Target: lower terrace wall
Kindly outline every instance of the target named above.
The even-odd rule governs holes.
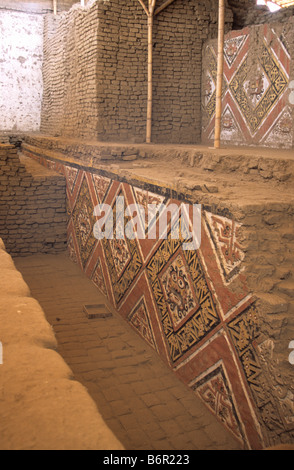
[[[9,144],[0,144],[0,235],[4,241],[8,252],[13,255],[24,256],[36,253],[57,253],[63,251],[66,247],[67,214],[66,209],[66,186],[65,179],[60,175],[49,170],[45,170],[41,167],[27,164],[24,158],[20,160],[17,148]]]
[[[184,383],[191,387],[245,448],[259,449],[281,443],[293,443],[293,372],[288,361],[288,341],[294,336],[293,313],[293,283],[291,279],[293,254],[293,203],[274,205],[261,201],[251,205],[222,203],[216,203],[213,194],[198,198],[207,201],[202,206],[202,240],[199,250],[183,250],[183,240],[172,240],[170,230],[164,240],[95,239],[93,229],[97,219],[93,214],[94,207],[101,203],[109,204],[114,210],[117,195],[125,196],[125,204],[138,203],[146,208],[148,204],[192,203],[193,199],[189,191],[181,191],[173,185],[164,185],[125,173],[115,164],[100,167],[93,164],[93,158],[84,154],[83,161],[63,143],[63,151],[58,153],[50,148],[50,139],[32,138],[23,148],[24,153],[46,166],[53,167],[66,177],[70,219],[68,227],[68,254],[115,307],[122,316],[145,340]]]
[[[16,268],[11,257],[6,251],[3,243],[0,238],[0,331],[1,353],[0,370],[1,383],[0,394],[0,450],[123,450],[123,447],[106,425],[86,389],[74,379],[72,372],[57,352],[57,342],[52,329],[46,320],[44,312],[37,301],[30,296],[29,288]]]
[[[279,148],[293,148],[294,140],[293,120],[294,112],[294,67],[293,63],[294,45],[294,37],[293,33],[294,17],[291,16],[286,23],[275,23],[249,27],[228,33],[225,37],[222,112],[222,120],[221,139],[224,144],[235,145],[249,145]],[[217,64],[217,41],[213,40],[206,43],[203,50],[202,105],[202,142],[211,145],[214,139]]]

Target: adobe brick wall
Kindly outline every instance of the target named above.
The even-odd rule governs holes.
[[[147,91],[147,16],[138,2],[100,0],[87,8],[81,8],[76,4],[70,11],[53,18],[51,14],[46,17],[44,39],[44,87],[41,128],[43,134],[95,138],[107,141],[145,141]],[[201,49],[204,41],[217,35],[217,2],[177,0],[155,18],[154,29],[154,78],[153,141],[160,142],[194,143],[200,141]],[[233,21],[231,9],[227,9],[226,22],[226,31],[230,30]]]
[[[98,43],[97,32],[98,22],[97,3],[89,11],[74,7],[70,14],[63,13],[55,17],[51,15],[46,16],[44,28],[44,54],[43,71],[44,85],[41,124],[41,128],[50,134],[77,135],[91,137],[96,136],[97,119],[98,121],[96,71],[97,65]]]
[[[40,252],[45,253],[57,253],[64,250],[66,246],[66,228],[67,224],[66,207],[66,194],[65,181],[62,176],[46,170],[34,175],[27,171],[25,164],[21,163],[17,150],[13,145],[5,144],[0,144],[0,235],[4,241],[10,254],[27,255]]]

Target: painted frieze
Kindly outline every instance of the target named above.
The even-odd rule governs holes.
[[[258,145],[271,147],[292,148],[293,140],[293,106],[288,92],[291,86],[290,65],[291,60],[289,42],[289,34],[277,27],[269,25],[263,25],[258,27],[244,29],[240,31],[232,31],[225,37],[222,106],[222,119],[221,138],[224,143],[229,143],[233,145]],[[217,57],[217,45],[215,41],[211,41],[205,45],[203,60],[204,64],[202,99],[202,139],[205,144],[214,140],[216,89]]]

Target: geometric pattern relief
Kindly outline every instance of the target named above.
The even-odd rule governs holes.
[[[102,242],[110,278],[112,284],[116,306],[121,301],[137,276],[142,266],[142,261],[136,238],[130,240],[124,234],[122,238],[116,236],[117,225],[114,223],[113,238],[111,239],[104,238]],[[113,220],[116,221],[116,203],[113,207]],[[124,226],[125,228],[130,218],[125,216],[124,219]],[[119,197],[124,196],[121,191],[118,196]]]
[[[243,135],[238,122],[237,121],[232,110],[231,105],[227,104],[223,112],[222,116],[222,120],[221,139],[225,141],[232,141],[237,144],[237,143],[241,143],[244,139]],[[214,138],[214,131],[211,136]]]
[[[103,203],[103,201],[106,195],[108,189],[110,185],[111,181],[109,178],[96,174],[92,174],[92,178],[99,202],[99,203]]]
[[[146,234],[149,228],[150,230],[157,218],[158,214],[155,208],[159,209],[160,205],[166,201],[165,197],[147,190],[136,187],[133,187],[133,193],[137,204],[139,204],[144,210],[145,220],[142,220],[142,226]]]
[[[241,423],[237,413],[235,405],[232,399],[231,387],[228,380],[224,367],[222,363],[218,363],[202,377],[198,379],[193,383],[192,388],[200,397],[208,407],[222,422],[233,434],[239,441],[243,442],[244,437]]]
[[[95,267],[91,276],[91,278],[96,287],[107,297],[107,291],[103,274],[102,266],[100,256],[97,260],[96,266]]]
[[[163,241],[148,263],[146,268],[157,307],[164,337],[170,358],[173,363],[178,360],[218,325],[220,321],[213,295],[209,288],[203,267],[196,250],[182,250],[182,240],[173,240],[169,231],[167,239]]]
[[[247,56],[239,68],[230,84],[230,90],[240,109],[252,134],[256,132],[261,123],[262,123],[287,87],[287,79],[282,69],[268,47],[264,44],[261,56],[259,59],[259,63],[254,76],[248,80],[249,73]]]
[[[156,349],[156,346],[150,320],[145,298],[144,296],[143,296],[128,315],[127,318],[130,323],[137,331],[152,347]]]
[[[286,106],[279,115],[275,121],[272,127],[266,135],[264,141],[263,139],[263,143],[267,146],[279,146],[284,147],[291,148],[293,144],[293,136],[292,132],[293,128],[293,122],[292,111],[290,106]]]
[[[204,215],[206,223],[221,269],[221,273],[226,283],[228,283],[232,280],[234,276],[240,272],[241,264],[245,256],[240,239],[240,233],[241,225],[230,219],[204,211]]]
[[[217,73],[217,61],[216,56],[212,47],[207,46],[206,51],[206,61],[205,76],[203,81],[204,85],[203,84],[204,88],[202,93],[203,97],[202,116],[203,124],[204,122],[206,126],[210,122],[213,117],[215,113],[216,101],[216,95]],[[227,88],[226,83],[225,76],[224,80],[222,92],[223,97]]]
[[[121,274],[131,259],[131,254],[129,250],[128,244],[125,238],[121,239],[117,239],[115,238],[109,240],[109,244],[111,248],[111,252],[116,272],[117,278],[119,278]]]
[[[159,279],[164,295],[172,322],[175,331],[191,314],[196,308],[199,308],[195,294],[192,289],[192,284],[190,275],[188,271],[188,267],[183,255],[180,251],[175,258],[165,266],[164,270],[159,274]]]
[[[292,431],[292,437],[294,437],[294,394],[289,385],[281,376],[279,362],[273,358],[274,342],[272,339],[266,338],[258,344],[258,351],[262,366],[266,368],[271,379],[271,394],[274,389],[276,392],[275,397],[279,405],[285,426]]]
[[[68,237],[67,246],[68,253],[70,258],[74,263],[78,263],[77,255],[76,252],[74,244],[73,237],[72,233],[70,233]]]
[[[73,167],[69,166],[64,166],[64,171],[67,183],[68,188],[70,189],[70,193],[72,194],[74,189],[78,174],[79,170]]]
[[[285,426],[279,412],[278,405],[273,396],[270,382],[270,378],[261,366],[257,348],[256,349],[255,343],[259,335],[259,316],[254,302],[244,311],[232,321],[228,325],[228,330],[232,339],[244,371],[245,376],[259,415],[259,421],[263,428],[265,436],[269,436],[273,429],[281,432],[285,431]]]
[[[93,205],[85,175],[83,180],[76,199],[76,203],[72,213],[72,220],[75,234],[78,245],[81,261],[84,269],[95,246],[97,241],[93,234],[93,228],[96,220],[93,214]]]
[[[226,37],[224,45],[224,70],[223,74],[224,84],[222,103],[221,137],[224,142],[233,143],[275,146],[280,145],[285,148],[292,148],[292,134],[291,119],[285,114],[280,125],[276,125],[277,116],[289,105],[286,92],[288,88],[290,68],[290,57],[289,52],[285,47],[285,41],[283,35],[279,35],[265,25],[259,27],[258,41],[253,49],[251,42],[255,33],[246,28],[238,34],[232,32]],[[210,142],[214,137],[216,98],[215,92],[217,67],[216,52],[215,47],[211,44],[206,47],[204,59],[204,76],[202,94],[202,134],[203,142]],[[265,139],[265,135],[269,136],[275,126],[274,136]]]
[[[243,34],[233,38],[231,38],[225,41],[224,48],[224,57],[229,67],[231,68],[240,51],[248,36],[247,34]]]

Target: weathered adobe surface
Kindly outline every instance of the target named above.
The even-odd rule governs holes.
[[[272,14],[266,6],[256,5],[256,0],[227,0],[228,5],[232,11],[234,16],[234,28],[240,28],[250,24],[258,24],[265,21],[269,21],[273,16],[277,16],[284,18],[288,16],[290,8],[284,8],[278,12]],[[30,0],[3,0],[0,8],[12,9],[16,9],[35,12],[43,12],[45,13],[53,10],[53,5],[51,0],[44,0],[37,2]],[[76,0],[59,0],[57,7],[59,12],[70,9],[74,5],[78,3]],[[93,0],[85,0],[86,5],[93,3]],[[164,2],[162,0],[156,0],[159,5]]]
[[[294,168],[293,151],[245,148],[231,148],[216,150],[198,146],[132,145],[110,144],[53,138],[44,136],[27,136],[23,145],[23,152],[40,154],[66,162],[82,165],[89,169],[94,168],[103,170],[113,175],[113,178],[139,186],[148,182],[174,191],[174,197],[203,205],[203,207],[215,213],[227,214],[242,224],[244,259],[243,268],[247,278],[248,288],[258,298],[260,356],[267,373],[272,378],[272,390],[279,400],[281,395],[287,400],[294,392],[293,387],[294,371],[288,360],[289,351],[288,346],[290,341],[294,339],[294,288],[293,270],[294,260],[294,195],[293,188]]]
[[[99,0],[88,8],[82,8],[77,5],[69,11],[55,17],[48,15],[45,20],[44,35],[44,63],[43,68],[44,86],[41,121],[41,132],[52,135],[73,136],[109,141],[114,140],[124,142],[132,141],[141,142],[145,141],[147,86],[147,17],[138,1],[130,2],[126,0]],[[217,36],[218,9],[215,2],[177,0],[155,17],[153,32],[153,136],[156,142],[198,142],[201,137],[201,68],[203,43],[209,38]],[[233,22],[231,10],[227,8],[225,31],[230,31]]]
[[[74,379],[72,372],[58,353],[56,338],[39,304],[31,295],[27,285],[16,268],[10,255],[6,252],[4,244],[0,238],[0,308],[1,340],[3,351],[3,362],[0,366],[1,385],[0,390],[0,450],[123,450],[123,447],[106,425],[86,389]]]
[[[1,164],[0,173],[0,235],[4,241],[10,254],[27,255],[39,252],[50,253],[57,253],[62,251],[66,248],[67,222],[65,177],[42,167],[36,167],[32,161],[19,156],[17,148],[9,143],[0,145],[0,160]]]
[[[144,176],[158,174],[161,182],[174,182],[174,178],[187,190],[200,190],[195,181],[203,179],[208,183],[213,183],[206,192],[217,192],[221,188],[226,199],[231,191],[231,198],[235,197],[233,191],[228,189],[237,186],[240,191],[239,180],[248,183],[260,183],[262,188],[266,182],[271,184],[271,192],[276,190],[277,194],[273,193],[274,198],[278,197],[281,187],[291,190],[291,184],[294,178],[294,166],[293,151],[261,148],[228,147],[217,150],[201,145],[137,144],[108,143],[88,140],[50,136],[39,134],[23,134],[24,142],[22,148],[38,152],[40,148],[49,158],[54,156],[63,160],[69,160],[73,157],[83,165],[91,166],[95,164],[104,165],[109,169],[115,169],[119,164],[121,170],[132,169],[133,173],[143,171]],[[171,161],[176,165],[171,168],[167,163]],[[255,201],[254,195],[249,191],[247,197],[251,195]],[[270,197],[267,191],[266,200]],[[216,189],[211,188],[216,185]]]
[[[294,7],[283,8],[276,12],[271,12],[267,6],[261,5],[256,5],[256,0],[228,0],[229,7],[230,7],[233,13],[234,20],[233,25],[233,29],[241,29],[245,26],[256,24],[268,23],[278,21],[287,21],[288,18],[294,14]]]
[[[53,4],[52,0],[42,0],[38,1],[30,0],[2,0],[1,3],[0,9],[5,9],[9,10],[9,9],[28,12],[37,13],[45,13],[53,11]],[[58,0],[57,7],[58,11],[69,10],[76,2],[77,4],[76,0]]]

